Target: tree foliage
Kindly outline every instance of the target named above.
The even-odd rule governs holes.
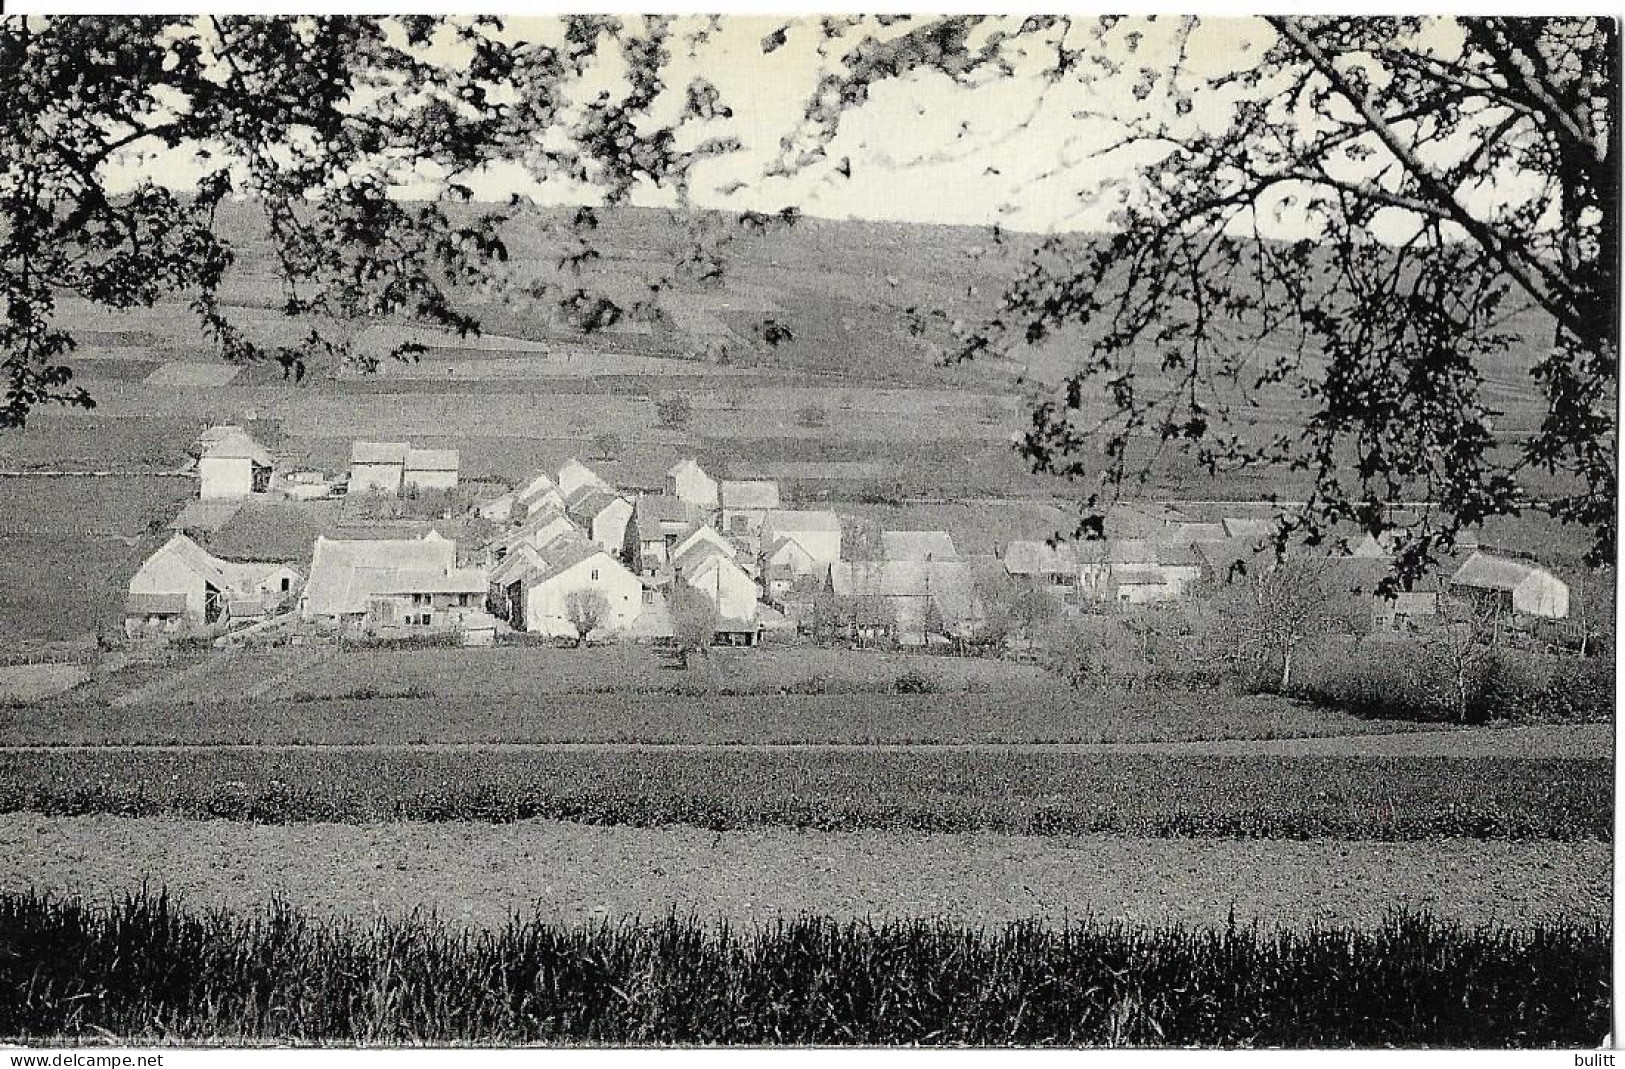
[[[673,582],[669,596],[669,610],[674,640],[686,669],[693,654],[707,655],[715,639],[719,623],[719,614],[716,604],[703,593],[684,581]]]

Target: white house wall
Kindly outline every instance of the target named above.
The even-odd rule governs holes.
[[[387,494],[397,494],[400,488],[403,470],[402,465],[390,464],[370,464],[362,463],[352,465],[349,494],[358,494],[371,492]]]
[[[454,470],[447,471],[437,470],[406,470],[403,479],[404,485],[425,489],[454,489],[458,484],[458,472]]]
[[[525,592],[525,629],[530,632],[574,639],[578,633],[568,617],[567,602],[569,594],[580,589],[597,589],[604,593],[609,602],[611,617],[609,626],[595,631],[595,635],[630,630],[642,608],[642,582],[605,553],[584,560],[541,582],[528,586]]]
[[[200,499],[235,499],[249,496],[252,491],[253,464],[249,458],[204,456],[199,462]]]

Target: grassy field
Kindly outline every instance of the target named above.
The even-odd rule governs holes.
[[[1494,840],[1609,840],[1612,834],[1611,769],[1606,759],[1219,757],[1126,754],[1064,755],[989,752],[485,751],[294,750],[68,751],[0,754],[0,811],[57,814],[173,815],[273,822],[411,820],[508,822],[538,818],[633,826],[687,825],[722,830],[758,827],[1008,833],[1052,836],[1113,834],[1158,838],[1333,839],[1407,841],[1449,836]]]
[[[740,694],[738,684],[712,689],[689,673],[666,671],[664,689],[643,688],[636,681],[602,684],[596,693],[551,693],[540,672],[530,687],[522,675],[491,675],[496,684],[516,690],[506,695],[480,695],[473,661],[447,678],[404,686],[397,677],[338,676],[330,698],[302,691],[304,668],[275,683],[287,696],[258,696],[271,680],[259,675],[216,673],[213,661],[168,685],[143,670],[130,683],[145,689],[128,703],[107,704],[121,692],[115,676],[56,701],[0,714],[0,745],[267,745],[499,743],[792,744],[1006,744],[1097,743],[1301,737],[1419,730],[1427,725],[1366,719],[1272,698],[1222,698],[1200,693],[1076,692],[1049,685],[1027,690],[977,690],[895,694],[896,679],[882,675],[876,684],[806,676],[786,693],[772,680]],[[222,688],[222,679],[253,689],[241,698]]]
[[[1592,1046],[1609,1025],[1609,932],[1600,926],[1550,925],[1527,930],[1471,929],[1403,915],[1374,930],[1286,932],[1249,928],[1218,932],[1026,923],[988,931],[923,920],[880,925],[803,917],[748,931],[718,929],[675,915],[660,923],[564,927],[518,918],[500,931],[471,932],[425,918],[369,926],[316,919],[281,905],[246,913],[195,913],[155,894],[104,907],[16,894],[0,899],[0,939],[13,949],[0,969],[0,1034],[33,1042],[117,1035],[145,1044],[236,1040],[386,1044],[692,1044],[1367,1046]]]

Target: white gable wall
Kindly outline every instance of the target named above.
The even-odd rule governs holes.
[[[249,496],[252,490],[253,461],[246,457],[221,457],[204,455],[198,462],[199,480],[199,494],[201,499],[235,499]]]
[[[579,589],[596,589],[602,591],[608,600],[611,612],[609,625],[593,633],[598,635],[629,631],[642,609],[642,582],[607,553],[600,552],[540,582],[528,585],[525,591],[525,629],[530,632],[570,638],[576,638],[576,629],[569,619],[566,602],[570,593]]]

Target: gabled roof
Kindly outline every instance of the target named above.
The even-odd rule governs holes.
[[[186,610],[186,594],[148,593],[129,593],[126,598],[125,609],[126,615],[133,616],[158,615],[183,615]]]
[[[372,594],[398,584],[403,575],[439,572],[448,575],[456,569],[456,544],[431,531],[420,539],[337,540],[317,537],[309,576],[302,599],[305,615],[332,616],[365,613]]]
[[[698,540],[690,539],[685,541],[681,549],[675,549],[670,562],[675,568],[680,568],[687,572],[696,570],[713,557],[721,558],[737,566],[734,555],[715,541],[703,538]]]
[[[842,528],[839,517],[833,511],[821,510],[793,510],[775,509],[768,514],[766,522],[775,533],[798,532],[841,532]]]
[[[592,469],[577,459],[573,457],[566,460],[560,468],[557,483],[562,484],[572,476],[578,479],[608,488],[609,484]]]
[[[1155,541],[1148,539],[1114,538],[1107,541],[1106,546],[1107,559],[1115,567],[1130,565],[1156,565],[1161,563],[1159,547]]]
[[[646,493],[639,495],[635,505],[635,515],[640,537],[651,538],[663,528],[672,526],[685,527],[700,523],[699,511],[693,504],[671,495]]]
[[[532,583],[547,582],[567,570],[593,558],[603,556],[609,565],[624,571],[624,566],[600,546],[590,542],[560,541],[551,545],[543,555],[547,566],[528,580]]]
[[[958,561],[958,554],[951,537],[946,531],[883,531],[881,537],[883,558],[890,561]]]
[[[1226,536],[1232,538],[1248,538],[1259,540],[1269,535],[1273,523],[1267,519],[1251,518],[1223,517],[1222,525]]]
[[[1477,551],[1470,556],[1451,577],[1451,584],[1476,589],[1510,591],[1533,575],[1539,574],[1551,577],[1549,572],[1530,564]]]
[[[236,427],[214,428],[227,432],[203,439],[201,456],[205,458],[224,459],[248,459],[257,464],[269,467],[273,465],[273,458],[270,452],[251,437],[246,431]]]
[[[405,457],[405,465],[408,470],[417,471],[448,471],[457,472],[460,460],[458,449],[428,449],[408,448]]]
[[[771,561],[787,550],[793,550],[796,555],[812,560],[812,556],[801,543],[791,536],[787,535],[780,535],[772,540],[765,549],[763,553],[764,558]]]
[[[666,470],[666,475],[675,477],[692,471],[711,478],[698,463],[696,458],[683,458]]]
[[[351,464],[396,464],[404,466],[409,448],[405,442],[377,442],[356,440],[352,445]]]
[[[1181,541],[1177,542],[1159,542],[1156,547],[1156,563],[1166,567],[1200,567],[1205,562],[1196,547],[1198,543]]]
[[[557,487],[552,478],[545,472],[537,472],[523,485],[513,492],[514,499],[517,504],[526,505],[532,500],[543,496],[549,491],[556,491]]]
[[[221,562],[184,534],[176,534],[149,557],[149,561],[161,556],[170,556],[179,559],[192,571],[207,582],[223,589],[228,585]]]
[[[613,504],[626,500],[612,491],[596,487],[583,487],[570,497],[566,504],[568,509],[573,515],[593,520]]]
[[[427,570],[405,570],[392,572],[373,589],[375,594],[458,593],[478,593],[487,590],[487,579],[483,570],[475,568],[453,568],[445,571]]]
[[[779,488],[777,482],[765,480],[726,480],[720,483],[719,492],[720,503],[723,508],[744,509],[777,509],[780,502]]]
[[[673,546],[672,551],[674,557],[691,550],[696,543],[703,542],[715,546],[718,550],[731,558],[736,558],[739,552],[734,545],[708,525],[703,523],[697,523],[694,528]]]
[[[1111,537],[1139,538],[1152,537],[1169,526],[1186,521],[1186,517],[1176,510],[1156,502],[1138,502],[1130,503],[1118,502],[1108,508],[1104,517],[1105,533]]]
[[[1047,542],[1027,541],[1011,541],[1006,548],[1003,560],[1006,571],[1013,575],[1046,575],[1075,573],[1082,563],[1074,543],[1061,543],[1052,547]],[[1100,543],[1096,542],[1091,544],[1098,547]]]

